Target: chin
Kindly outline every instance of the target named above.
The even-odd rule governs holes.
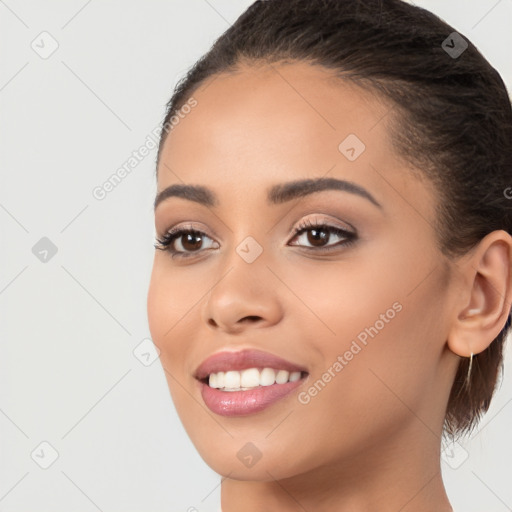
[[[298,450],[295,445],[286,446],[285,439],[264,440],[264,436],[243,436],[226,439],[225,442],[213,441],[203,434],[199,434],[190,438],[200,456],[211,469],[221,476],[236,480],[247,481],[270,481],[289,478],[308,470],[308,461],[296,458]],[[252,443],[251,438],[256,440]]]

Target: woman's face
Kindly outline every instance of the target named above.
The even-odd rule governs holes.
[[[435,192],[399,161],[389,141],[386,120],[390,107],[351,85],[327,80],[328,72],[303,63],[269,67],[245,68],[237,74],[216,76],[193,94],[196,103],[168,134],[158,167],[158,194],[174,185],[206,187],[209,192],[181,196],[168,193],[155,207],[156,236],[160,239],[173,227],[199,231],[201,235],[180,235],[168,246],[179,254],[156,250],[148,297],[148,319],[152,339],[161,352],[160,357],[176,409],[187,432],[203,459],[217,472],[235,479],[266,480],[290,477],[322,468],[347,467],[382,456],[384,464],[423,443],[437,449],[446,403],[458,360],[445,346],[455,294],[450,266],[436,247]],[[293,182],[320,179],[331,180],[327,189],[312,184],[294,189]],[[212,385],[258,388],[227,392],[207,385],[208,373],[214,373]],[[198,369],[207,358],[222,353],[210,364]],[[271,368],[279,371],[278,383],[273,384]],[[247,351],[255,350],[265,353],[262,359]],[[296,227],[306,230],[295,236]]]

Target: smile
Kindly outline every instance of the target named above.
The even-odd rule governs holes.
[[[224,416],[236,416],[247,415],[259,412],[285,397],[292,391],[302,385],[308,374],[305,368],[297,365],[271,354],[254,350],[244,350],[236,352],[225,351],[215,354],[204,361],[196,371],[195,376],[200,387],[200,392],[205,404],[212,412]]]

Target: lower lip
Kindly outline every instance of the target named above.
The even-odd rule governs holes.
[[[282,399],[304,382],[304,377],[299,380],[282,384],[275,384],[268,386],[261,386],[252,390],[227,392],[214,388],[203,382],[199,382],[201,389],[201,395],[207,407],[214,413],[224,416],[242,416],[252,414],[263,410],[278,401]]]

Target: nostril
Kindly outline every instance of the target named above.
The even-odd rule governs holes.
[[[261,317],[253,315],[248,316],[244,317],[241,321],[252,320],[260,320],[261,318]]]

